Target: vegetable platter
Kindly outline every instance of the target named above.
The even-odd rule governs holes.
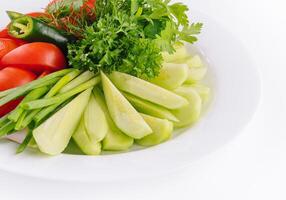
[[[203,27],[202,23],[191,22],[187,15],[189,8],[182,3],[172,3],[166,0],[52,0],[42,12],[23,13],[15,11],[7,11],[10,21],[0,33],[0,138],[5,139],[15,132],[25,130],[26,136],[15,152],[21,153],[27,148],[35,149],[45,154],[54,156],[63,153],[76,152],[85,155],[99,155],[103,152],[125,152],[135,145],[146,147],[158,145],[172,138],[174,130],[191,126],[199,120],[210,95],[210,88],[202,83],[207,71],[206,61],[201,55],[188,53],[187,46],[195,43]]]

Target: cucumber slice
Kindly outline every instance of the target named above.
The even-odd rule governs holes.
[[[95,140],[90,138],[90,136],[87,132],[85,127],[85,123],[83,118],[82,118],[79,124],[77,129],[74,133],[72,137],[75,142],[81,150],[81,151],[87,155],[99,155],[101,152],[101,143]]]
[[[79,147],[75,142],[73,139],[71,139],[68,145],[64,151],[63,153],[66,154],[79,155],[83,155],[86,153],[83,153],[81,149]]]
[[[185,83],[186,83],[190,84],[195,83],[202,80],[205,76],[207,72],[207,68],[206,67],[202,67],[200,68],[189,68],[189,74],[187,79]]]
[[[98,88],[94,88],[93,93],[95,97],[95,98],[103,111],[104,111],[108,125],[108,130],[106,136],[102,142],[102,148],[103,150],[112,151],[121,151],[129,149],[133,144],[134,143],[134,139],[126,135],[116,127],[109,113],[103,94]]]
[[[101,72],[102,82],[105,97],[108,109],[111,116],[114,122],[119,129],[126,134],[131,137],[136,139],[140,139],[152,133],[152,131],[148,124],[146,123],[142,117],[128,101],[112,83],[108,78],[103,72]]]
[[[200,116],[202,107],[202,101],[200,96],[196,90],[189,86],[180,86],[182,87],[175,89],[177,90],[173,91],[179,95],[181,95],[187,99],[188,99],[189,103],[190,104],[179,109],[173,111],[173,114],[181,121],[177,122],[174,122],[175,127],[179,127],[178,128],[190,125],[191,124],[192,124],[198,120]]]
[[[73,100],[33,131],[33,135],[38,146],[40,150],[44,153],[51,155],[55,155],[59,154],[64,151],[68,144],[73,134],[77,127],[81,117],[90,98],[91,89],[89,89],[79,95]]]
[[[113,72],[110,76],[111,79],[116,87],[124,91],[151,102],[162,106],[169,109],[177,109],[184,106],[188,104],[188,101],[184,98],[170,91],[151,83],[133,76],[123,73],[117,72]]]
[[[83,116],[84,124],[86,129],[86,133],[87,133],[90,140],[94,142],[98,142],[102,141],[105,137],[107,133],[108,129],[108,126],[104,111],[103,111],[101,107],[95,98],[92,94],[86,108]]]
[[[180,121],[172,114],[172,112],[165,108],[160,106],[136,97],[132,95],[127,93],[123,93],[124,95],[128,100],[139,112],[150,115],[156,117],[169,120],[172,121],[176,122]]]
[[[187,49],[185,45],[176,45],[175,48],[175,52],[172,54],[166,53],[168,52],[163,52],[162,54],[164,62],[165,62],[169,63],[174,62],[178,60],[182,60],[188,57],[188,53]]]
[[[144,119],[149,125],[152,128],[153,132],[152,134],[143,138],[139,140],[135,140],[137,144],[144,146],[152,146],[157,145],[170,139],[173,131],[173,123],[172,123],[165,119],[161,119],[146,115],[142,114],[142,115]]]
[[[173,61],[173,63],[182,64],[186,64],[190,67],[188,68],[197,68],[204,67],[203,61],[202,60],[200,56],[198,55],[193,56],[189,55],[188,57],[178,60]]]
[[[210,92],[211,92],[210,88],[204,85],[200,84],[194,84],[189,87],[191,87],[196,90],[199,94],[203,102],[204,103],[205,103],[209,100],[210,96]]]
[[[189,75],[189,69],[188,65],[184,64],[165,63],[162,68],[160,72],[159,76],[152,80],[151,82],[155,84],[165,88],[171,90],[175,89],[182,85],[187,79]]]
[[[196,55],[186,60],[186,64],[191,68],[199,68],[204,67],[204,65],[202,60],[200,56],[198,55]]]

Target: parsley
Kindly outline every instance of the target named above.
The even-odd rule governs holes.
[[[75,68],[83,70],[89,70],[97,73],[101,70],[107,73],[114,71],[121,71],[141,78],[148,79],[156,77],[159,73],[163,61],[161,53],[163,50],[173,54],[175,44],[184,42],[193,43],[197,41],[196,35],[200,33],[202,27],[202,23],[190,23],[187,15],[188,7],[181,3],[170,4],[170,0],[96,0],[96,21],[91,25],[87,25],[82,32],[82,39],[68,46],[68,54],[69,64]]]

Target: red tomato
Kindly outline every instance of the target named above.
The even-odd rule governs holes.
[[[21,101],[21,99],[17,99],[15,100],[14,100],[0,107],[0,117],[2,117],[14,110],[18,105]]]
[[[1,30],[0,33],[0,38],[6,38],[10,37],[8,33],[8,29],[6,28],[5,28]]]
[[[38,75],[38,79],[41,78],[45,77],[47,75],[51,73],[48,71],[44,71],[39,77]]]
[[[4,91],[9,89],[17,87],[32,81],[36,79],[36,75],[34,73],[21,69],[17,68],[7,67],[7,68],[0,70],[0,91]]]
[[[17,48],[18,46],[15,41],[11,40],[12,39],[0,38],[0,59],[8,53],[13,50]]]
[[[9,67],[15,67],[20,68],[34,72],[39,74],[45,71],[57,71],[62,69],[67,66],[66,60],[64,55],[59,48],[55,45],[49,43],[37,42],[29,43],[21,46],[13,50],[7,54],[1,59],[0,64],[0,68]]]
[[[17,39],[13,37],[8,34],[8,30],[9,29],[5,28],[4,29],[0,31],[0,38],[4,38],[13,40],[18,46],[20,46],[27,43],[27,42],[23,40]]]
[[[36,78],[36,75],[28,71],[21,69],[20,69],[8,67],[0,71],[0,91],[2,91],[17,87],[32,81]],[[12,110],[16,108],[16,106],[20,103],[21,99],[17,99],[17,100],[12,101],[0,107],[0,117],[1,117],[12,111]]]
[[[30,13],[25,14],[27,15],[35,18],[44,17],[48,17],[48,14],[41,12],[32,12]]]

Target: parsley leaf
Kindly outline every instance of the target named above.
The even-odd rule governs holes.
[[[82,39],[73,44],[69,44],[68,48],[69,50],[68,54],[69,64],[75,68],[92,71],[96,73],[102,70],[107,73],[114,71],[120,71],[145,79],[150,79],[157,76],[162,66],[162,52],[165,51],[172,53],[175,51],[174,44],[186,42],[193,43],[197,40],[196,36],[200,33],[202,27],[202,23],[190,23],[187,15],[188,7],[181,3],[170,4],[170,0],[96,0],[96,21],[91,25],[86,26],[84,31]]]
[[[100,19],[91,26],[87,28],[83,39],[73,44],[69,44],[68,48],[69,50],[68,54],[69,64],[74,67],[80,69],[89,70],[97,73],[101,70],[107,73],[114,71],[121,71],[145,79],[156,77],[159,73],[162,61],[161,49],[157,45],[154,40],[141,37],[144,35],[140,30],[140,26],[129,18],[131,17],[124,13],[119,13],[116,15],[108,15]]]

